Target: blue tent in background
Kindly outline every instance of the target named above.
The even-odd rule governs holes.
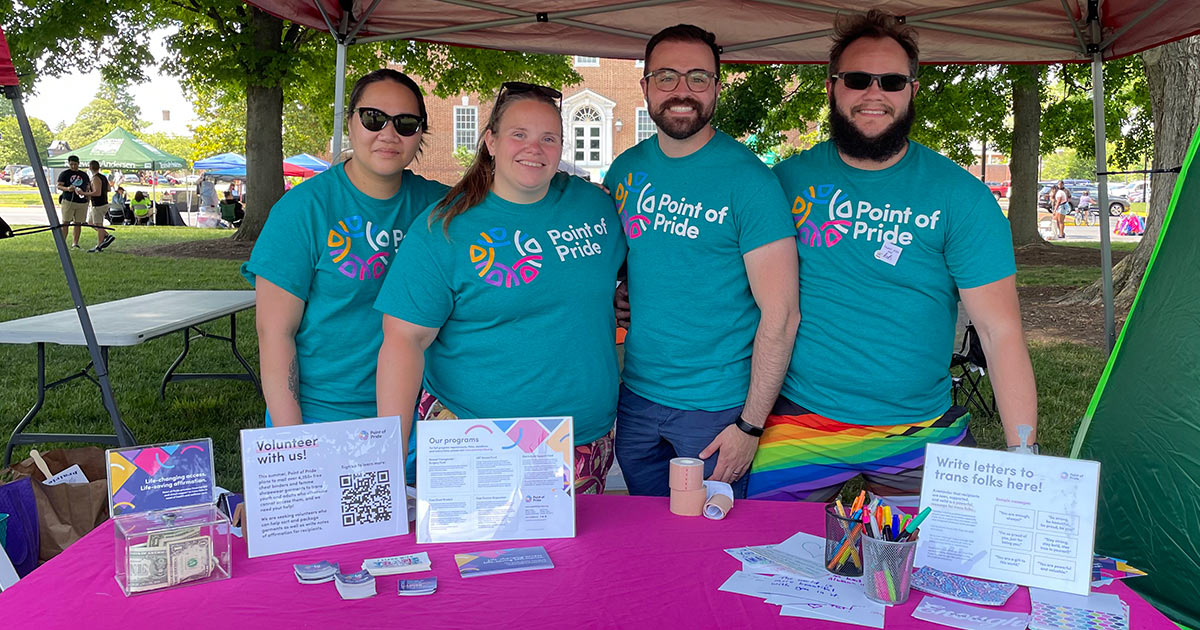
[[[330,167],[330,163],[306,153],[303,153],[289,157],[284,160],[284,164],[290,164],[309,169],[317,173],[325,171]]]
[[[245,157],[239,154],[233,153],[225,153],[216,155],[197,161],[193,164],[193,169],[200,170],[235,170],[239,169],[244,173],[246,162]]]

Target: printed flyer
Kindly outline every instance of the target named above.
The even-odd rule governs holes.
[[[417,543],[553,538],[575,536],[574,499],[574,456],[572,419],[568,417],[542,418],[422,421],[417,423]]]
[[[915,563],[955,574],[1085,595],[1090,587],[1100,468],[1099,462],[934,444],[927,446],[920,508],[932,508],[929,516],[922,524]]]
[[[406,534],[408,526],[404,481],[404,456],[399,417],[389,417],[245,430],[241,432],[248,555],[254,557]]]
[[[176,508],[213,502],[215,484],[211,438],[106,450],[110,516]]]

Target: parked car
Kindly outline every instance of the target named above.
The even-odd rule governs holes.
[[[1132,181],[1128,186],[1128,198],[1134,202],[1146,202],[1149,200],[1151,189],[1148,181]]]
[[[1008,196],[1011,180],[1006,180],[1002,182],[985,182],[989,189],[997,199]]]
[[[151,175],[146,178],[146,184],[151,185],[165,185],[169,184],[174,185],[179,184],[179,180],[172,176],[167,174],[158,174],[156,182],[156,175]]]
[[[34,172],[32,167],[28,166],[21,169],[17,174],[15,183],[23,185],[36,186],[36,180],[34,176]],[[43,171],[48,182],[53,190],[55,181],[53,177],[52,169],[43,166]]]
[[[122,175],[122,183],[140,183],[141,181],[140,177],[135,173],[126,173]]]

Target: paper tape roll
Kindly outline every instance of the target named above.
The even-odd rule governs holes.
[[[700,516],[703,510],[706,498],[706,491],[703,487],[693,490],[676,490],[672,489],[670,493],[670,511],[676,515],[685,516]]]
[[[727,483],[716,481],[705,481],[704,485],[706,492],[706,502],[703,509],[704,517],[714,520],[720,520],[724,518],[732,507],[734,502],[732,487]]]
[[[669,460],[669,486],[672,490],[685,491],[691,491],[703,489],[704,461],[699,459],[687,457],[679,457]]]

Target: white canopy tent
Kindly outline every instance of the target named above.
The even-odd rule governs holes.
[[[490,3],[473,0],[246,0],[272,14],[332,34],[337,42],[333,153],[341,153],[346,47],[354,43],[404,39],[527,52],[587,55],[636,59],[642,56],[646,39],[665,26],[688,22],[716,32],[724,60],[766,63],[825,63],[835,16],[875,8],[901,17],[919,33],[923,63],[1092,63],[1098,207],[1108,207],[1102,61],[1129,55],[1200,32],[1200,1],[1186,0],[995,0],[965,4],[960,0],[881,0],[868,7],[832,0],[495,0]],[[1106,333],[1110,350],[1115,342],[1108,214],[1101,212],[1101,233]]]

